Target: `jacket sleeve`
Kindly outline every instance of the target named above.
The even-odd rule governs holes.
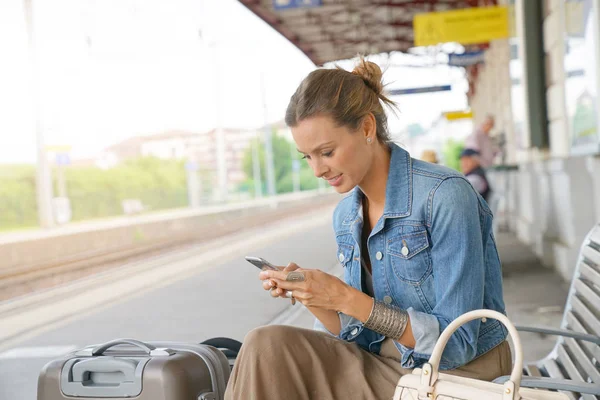
[[[397,344],[403,355],[403,367],[410,368],[419,366],[427,361],[440,334],[455,318],[469,311],[483,307],[485,270],[481,223],[479,217],[479,199],[472,187],[463,177],[453,177],[442,181],[433,194],[430,201],[429,220],[432,245],[431,250],[436,305],[430,314],[416,311],[412,309],[408,310],[416,345],[413,350]],[[480,324],[479,319],[463,325],[451,337],[442,356],[442,367],[455,368],[472,360],[476,353]]]

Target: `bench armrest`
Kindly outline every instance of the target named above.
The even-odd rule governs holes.
[[[516,327],[517,331],[531,332],[557,336],[563,336],[573,338],[579,340],[591,342],[600,345],[600,337],[598,336],[561,329],[552,329],[540,327],[522,326],[517,325]]]
[[[543,377],[539,377],[523,376],[521,383],[521,387],[528,388],[532,388],[556,390],[575,392],[585,394],[590,394],[600,396],[600,385],[577,381],[563,379],[559,379]],[[492,382],[502,384],[510,379],[510,376],[502,376]]]

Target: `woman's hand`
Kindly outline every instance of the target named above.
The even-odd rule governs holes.
[[[276,271],[268,270],[260,272],[260,279],[263,280],[263,287],[267,290],[276,287],[271,293],[274,297],[280,296],[285,297],[286,291],[291,291],[293,297],[308,307],[344,312],[344,310],[349,303],[349,297],[351,293],[350,287],[341,280],[334,276],[323,272],[319,270],[310,270],[302,269],[294,263],[290,263],[283,271]],[[286,281],[287,274],[292,271],[302,272],[305,281],[299,282]]]
[[[263,280],[263,289],[270,291],[270,295],[273,297],[278,297],[287,298],[286,291],[277,287],[276,283],[272,280],[268,278],[263,277],[262,272],[259,275],[259,279]],[[293,263],[289,263],[286,267],[278,267],[281,271],[285,273],[293,271],[299,268],[298,264]]]

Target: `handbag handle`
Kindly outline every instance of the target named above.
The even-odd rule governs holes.
[[[515,359],[513,369],[510,378],[513,394],[520,386],[522,376],[523,354],[521,342],[517,330],[509,319],[503,314],[496,311],[484,309],[480,309],[465,313],[454,320],[444,329],[435,345],[432,353],[428,362],[431,369],[431,378],[430,385],[432,386],[437,379],[440,361],[445,347],[453,333],[462,325],[473,320],[483,318],[489,318],[498,320],[507,328],[513,342],[515,353]],[[424,372],[429,369],[423,368]]]

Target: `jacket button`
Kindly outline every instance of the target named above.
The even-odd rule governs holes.
[[[390,296],[386,295],[383,299],[384,303],[389,304],[393,303],[392,302],[392,298]]]
[[[405,246],[401,248],[401,253],[403,256],[407,256],[409,254],[409,250],[408,247]]]
[[[487,322],[487,318],[485,317],[484,316],[481,320],[482,323],[486,323]]]
[[[343,263],[345,261],[345,257],[343,253],[340,253],[338,257],[339,261]]]
[[[376,258],[377,260],[381,260],[383,257],[383,256],[382,252],[378,251],[376,254]]]
[[[352,328],[351,335],[353,336],[357,334],[358,332],[358,328],[354,328],[353,330]]]

